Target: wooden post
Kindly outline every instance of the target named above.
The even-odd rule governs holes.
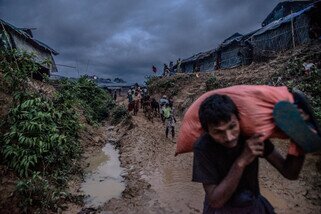
[[[292,15],[291,20],[291,26],[292,40],[293,47],[294,49],[296,45],[295,44],[295,35],[294,26],[294,22],[292,14],[292,4],[291,7],[291,17]],[[294,0],[290,1],[293,2],[293,1]]]

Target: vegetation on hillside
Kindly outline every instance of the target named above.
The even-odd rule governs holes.
[[[321,52],[317,52],[312,54],[308,54],[300,57],[297,56],[289,59],[286,63],[283,69],[278,74],[273,76],[272,79],[275,85],[285,85],[291,89],[296,88],[301,90],[306,93],[309,97],[313,108],[319,121],[321,121],[321,67],[320,69]],[[310,69],[306,69],[303,65],[308,62],[314,65]]]
[[[179,83],[190,79],[191,81],[194,76],[179,75],[179,74],[175,76],[175,78],[169,77],[171,78],[165,78],[154,76],[147,77],[145,83],[148,87],[149,92],[152,94],[156,93],[160,93],[165,94],[170,97],[177,96],[180,91]]]
[[[2,51],[0,55],[0,66],[3,77],[0,89],[12,97],[12,101],[9,113],[1,124],[0,131],[2,136],[0,140],[0,163],[15,171],[19,179],[17,183],[15,192],[20,201],[19,205],[24,212],[37,211],[42,211],[49,209],[56,211],[63,208],[61,202],[67,200],[74,200],[72,196],[65,191],[69,174],[82,173],[76,160],[81,156],[82,148],[78,139],[79,130],[84,126],[80,124],[78,109],[82,109],[88,122],[97,124],[110,115],[112,122],[117,123],[128,116],[127,112],[119,110],[112,98],[107,92],[97,87],[95,83],[86,77],[82,77],[77,81],[73,82],[66,80],[58,82],[58,91],[53,97],[49,98],[37,91],[28,89],[28,80],[38,71],[39,65],[34,62],[35,56],[17,51]],[[44,76],[45,80],[49,80]]]

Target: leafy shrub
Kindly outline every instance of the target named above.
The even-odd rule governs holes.
[[[0,67],[4,75],[4,79],[7,87],[3,89],[9,92],[19,90],[23,90],[26,85],[26,80],[36,75],[40,76],[46,79],[47,75],[39,72],[40,65],[44,65],[48,66],[50,63],[50,59],[45,59],[42,64],[36,63],[36,55],[33,53],[28,53],[24,51],[20,51],[15,49],[11,50],[0,49]]]
[[[149,81],[148,89],[151,94],[156,93],[160,93],[165,94],[170,97],[172,97],[178,94],[178,93],[180,89],[178,84],[177,86],[178,78],[174,78],[168,77],[170,78],[163,78],[160,80],[155,82],[156,78],[153,78],[153,79]]]
[[[150,76],[146,76],[145,84],[148,86],[150,85],[155,81],[161,78],[162,77],[156,76],[148,75]]]
[[[27,176],[31,171],[38,170],[44,171],[67,164],[70,160],[78,155],[80,150],[75,134],[79,127],[77,119],[74,113],[68,109],[59,112],[55,107],[52,102],[43,98],[34,96],[31,96],[10,110],[8,121],[10,127],[9,131],[4,136],[4,143],[2,148],[2,152],[8,165],[17,171],[21,175]]]
[[[40,175],[40,173],[34,173],[30,178],[26,179],[19,180],[16,185],[16,191],[18,196],[22,199],[18,205],[23,209],[22,211],[26,213],[32,213],[31,207],[39,211],[45,211],[45,209],[49,209],[57,211],[60,202],[68,197],[69,194],[59,189],[53,188],[49,181]]]
[[[216,89],[220,87],[220,85],[216,78],[216,77],[213,76],[211,77],[210,78],[206,80],[205,85],[206,83],[206,91],[208,91]]]
[[[50,208],[56,210],[58,201],[63,197],[60,189],[65,187],[69,173],[78,172],[78,165],[74,162],[81,152],[81,147],[78,141],[78,131],[81,127],[78,121],[78,116],[74,109],[74,105],[75,97],[74,93],[66,94],[58,93],[54,99],[50,100],[37,93],[30,94],[27,90],[27,82],[33,74],[38,71],[39,65],[34,62],[34,55],[16,51],[17,50],[9,51],[0,50],[0,68],[4,75],[2,89],[11,94],[13,99],[12,106],[6,119],[0,123],[1,127],[0,150],[1,161],[16,171],[20,177],[25,177],[17,183],[17,191],[21,200],[21,205],[26,213],[31,206],[38,206],[42,209]],[[70,88],[74,87],[73,84],[69,84]]]
[[[84,109],[86,118],[90,122],[99,122],[108,117],[111,109],[115,107],[115,103],[112,97],[105,91],[97,86],[93,81],[89,79],[85,76],[82,76],[78,81],[74,82],[66,80],[62,80],[59,84],[61,89],[60,91],[61,95],[61,99],[69,100],[74,103],[78,103]]]
[[[281,73],[276,75],[271,78],[281,80],[283,81],[276,81],[276,85],[285,85],[291,89],[296,88],[300,89],[307,94],[310,98],[311,104],[314,110],[319,121],[321,121],[321,69],[316,66],[313,67],[308,71],[305,70],[303,64],[304,61],[312,61],[316,58],[321,57],[321,52],[317,55],[310,59],[308,58],[304,60],[300,58],[295,57],[290,59],[286,64],[284,68]],[[319,63],[317,62],[314,64],[316,65]]]
[[[115,107],[111,113],[111,123],[113,124],[117,124],[124,120],[126,120],[130,118],[130,115],[129,115],[127,110],[125,106],[118,106],[116,107]]]

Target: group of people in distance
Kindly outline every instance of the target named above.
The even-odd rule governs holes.
[[[174,65],[173,61],[170,61],[169,65],[168,65],[165,63],[164,62],[163,72],[162,76],[167,77],[175,73],[178,73],[182,72],[181,68],[181,64],[182,62],[180,58],[179,58],[176,63],[176,65]],[[157,69],[153,64],[152,68],[153,72],[157,73]]]
[[[128,102],[128,110],[129,112],[133,111],[134,115],[137,115],[138,112],[140,107],[142,108],[142,102],[143,98],[147,96],[147,88],[142,88],[141,90],[140,85],[139,87],[137,83],[136,85],[132,87],[132,88],[128,90],[127,96]]]
[[[165,126],[165,135],[167,139],[170,131],[173,143],[174,142],[175,134],[175,127],[176,119],[174,115],[173,99],[168,99],[166,95],[163,95],[158,103],[155,98],[151,98],[148,93],[147,88],[141,88],[136,85],[129,90],[127,94],[128,104],[128,110],[129,112],[133,111],[133,115],[137,115],[139,109],[143,109],[144,115],[153,123],[153,118],[159,116],[162,122]]]

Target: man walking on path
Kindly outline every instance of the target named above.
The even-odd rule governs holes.
[[[169,130],[171,130],[172,140],[174,143],[175,133],[175,124],[176,120],[174,116],[173,107],[173,106],[167,103],[163,109],[162,110],[165,121],[166,130],[165,128],[166,139],[167,137],[168,139]]]
[[[193,181],[202,183],[206,194],[204,204],[203,213],[274,213],[274,210],[270,203],[260,194],[258,178],[258,162],[259,158],[264,158],[270,163],[286,178],[292,180],[297,179],[303,164],[305,156],[303,152],[296,156],[288,154],[285,160],[268,140],[262,141],[261,138],[265,133],[257,133],[248,138],[243,137],[240,132],[239,115],[237,107],[234,103],[228,96],[215,94],[209,97],[202,103],[199,112],[200,121],[205,134],[200,137],[194,147],[193,176]]]
[[[161,119],[163,123],[165,122],[165,118],[163,113],[163,109],[167,106],[165,105],[170,103],[169,102],[166,95],[163,95],[159,102],[160,108],[161,108],[160,113]]]
[[[133,110],[134,106],[134,104],[133,95],[134,95],[132,90],[130,89],[127,94],[128,102],[128,110],[129,112]]]

